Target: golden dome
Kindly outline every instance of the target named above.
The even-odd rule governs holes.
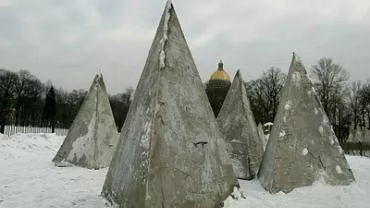
[[[222,80],[231,82],[230,81],[230,76],[225,72],[223,68],[223,64],[221,60],[218,65],[218,67],[217,71],[212,74],[210,80]]]

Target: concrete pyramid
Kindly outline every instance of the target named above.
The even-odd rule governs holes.
[[[101,74],[95,75],[95,77],[87,95],[76,116],[62,145],[53,160],[57,166],[64,166],[69,163],[91,169],[97,169],[109,166],[113,156],[119,137],[110,105],[105,85]]]
[[[264,152],[268,141],[268,137],[264,134],[264,131],[261,123],[259,123],[257,127],[258,131],[258,133],[260,137],[263,147],[263,150]]]
[[[369,130],[365,127],[357,127],[357,129],[354,129],[352,126],[349,131],[348,141],[347,142],[355,143],[359,142],[364,143],[369,143],[370,141],[370,130]]]
[[[293,53],[293,57],[290,67],[286,83],[282,91],[282,95],[275,120],[267,146],[264,155],[259,174],[259,178],[262,185],[265,189],[272,193],[282,191],[286,193],[298,187],[311,185],[315,180],[322,180],[331,185],[346,185],[354,181],[354,177],[336,137],[326,114],[323,110],[312,84],[307,76],[306,70],[297,56]]]
[[[227,150],[232,161],[235,174],[236,174],[237,178],[244,179],[251,179],[257,175],[262,158],[263,152],[263,147],[254,118],[247,95],[246,90],[240,71],[238,70],[231,85],[222,107],[218,115],[217,120],[219,124],[221,132],[225,135],[225,139],[227,144]]]
[[[224,140],[216,121],[205,93],[204,88],[182,31],[172,4],[168,2],[164,11],[153,42],[124,125],[121,132],[121,138],[108,172],[102,192],[103,196],[116,205],[123,208],[212,208],[219,207],[221,202],[227,198],[237,184],[233,171],[231,162],[227,154]]]

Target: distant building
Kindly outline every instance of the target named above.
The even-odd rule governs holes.
[[[206,92],[212,108],[216,118],[222,106],[226,96],[231,84],[230,77],[226,71],[224,70],[222,61],[220,61],[218,65],[218,69],[212,74],[210,79],[206,85]]]

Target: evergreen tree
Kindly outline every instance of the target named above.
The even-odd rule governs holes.
[[[55,94],[53,86],[52,85],[46,96],[45,104],[44,109],[44,118],[48,123],[48,125],[51,125],[52,129],[52,133],[56,132],[55,131],[55,123],[56,111],[56,107]]]

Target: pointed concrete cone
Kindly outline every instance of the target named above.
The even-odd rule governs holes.
[[[87,96],[82,104],[76,117],[73,122],[71,127],[62,145],[53,160],[57,166],[65,166],[70,163],[75,165],[92,169],[97,169],[107,167],[111,162],[119,137],[110,105],[105,85],[101,74],[94,77],[94,79]]]
[[[225,135],[225,139],[227,144],[227,150],[232,160],[234,171],[237,177],[237,178],[250,180],[256,176],[262,159],[263,151],[263,147],[254,118],[247,95],[246,90],[240,71],[238,70],[236,74],[226,97],[223,105],[218,115],[217,120],[219,124],[221,132]]]
[[[275,120],[262,162],[259,174],[259,179],[263,187],[271,193],[275,193],[281,191],[287,193],[298,187],[311,185],[315,180],[323,180],[327,183],[333,185],[346,185],[354,181],[354,177],[329,121],[320,103],[312,84],[308,78],[305,68],[294,53],[293,57],[285,85],[282,91],[282,95]]]
[[[191,208],[212,208],[219,207],[221,202],[228,197],[237,183],[221,132],[219,132],[217,124],[209,103],[201,80],[188,47],[172,4],[168,2],[159,25],[153,42],[132,103],[128,115],[121,132],[121,139],[109,169],[102,192],[102,195],[112,203],[120,207],[141,208],[160,208],[164,207]]]
[[[259,125],[257,127],[259,136],[261,140],[263,147],[263,151],[265,151],[268,140],[268,139],[264,133],[263,128],[261,123],[259,123]]]

